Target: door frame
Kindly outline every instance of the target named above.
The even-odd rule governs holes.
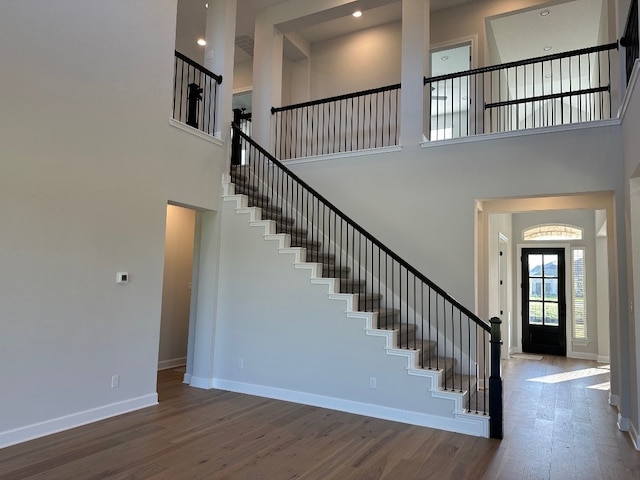
[[[472,70],[478,67],[478,44],[479,42],[477,34],[473,34],[435,43],[430,43],[428,52],[429,70],[428,78],[432,76],[432,63],[431,58],[433,54],[443,50],[446,50],[466,45],[470,45],[470,69]],[[425,100],[425,109],[423,121],[423,130],[430,130],[431,120],[431,103]],[[475,99],[474,102],[474,110],[470,106],[467,114],[469,117],[469,131],[475,130],[475,125],[478,121],[475,109]],[[431,132],[424,133],[430,137]]]
[[[518,322],[516,322],[517,336],[516,344],[514,346],[514,351],[518,353],[522,353],[523,324],[522,311],[522,303],[523,305],[521,284],[522,278],[522,262],[520,261],[523,248],[550,248],[563,249],[565,257],[565,271],[566,315],[565,327],[566,341],[566,357],[571,357],[573,353],[572,346],[572,335],[571,328],[573,315],[571,297],[571,264],[570,266],[571,245],[567,243],[543,242],[528,242],[516,244],[517,254],[514,260],[516,264],[516,275],[515,279],[516,285],[516,309]]]

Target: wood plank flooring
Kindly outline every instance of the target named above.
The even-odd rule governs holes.
[[[501,441],[483,439],[311,407],[220,391],[202,391],[181,384],[182,373],[175,370],[160,372],[158,384],[161,405],[0,450],[0,479],[92,480],[105,479],[338,479],[342,480],[391,479],[506,479],[581,479],[640,479],[640,453],[635,451],[627,435],[616,429],[616,410],[607,404],[608,370],[594,363],[547,356],[542,361],[511,359],[504,363],[505,393],[505,439]]]

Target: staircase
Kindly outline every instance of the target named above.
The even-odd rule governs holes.
[[[397,374],[432,378],[433,397],[451,399],[455,416],[464,421],[489,421],[487,326],[424,277],[417,277],[412,268],[382,247],[376,239],[361,233],[360,227],[348,219],[298,179],[291,180],[291,172],[282,173],[276,160],[236,129],[234,133],[243,143],[251,164],[233,165],[223,180],[224,199],[236,202],[236,212],[251,214],[250,225],[264,227],[264,239],[279,240],[281,253],[295,253],[295,268],[311,270],[311,284],[329,285],[329,299],[347,301],[346,317],[367,318],[367,335],[388,337],[387,355],[403,356],[408,359],[407,372]]]

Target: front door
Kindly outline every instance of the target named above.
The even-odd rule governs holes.
[[[524,352],[548,354],[566,356],[566,309],[565,286],[565,267],[564,248],[522,248],[522,329],[523,333],[522,348]]]

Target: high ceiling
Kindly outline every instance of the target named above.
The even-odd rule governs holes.
[[[357,19],[350,16],[343,16],[318,23],[303,26],[295,29],[296,33],[311,44],[317,42],[340,36],[349,33],[400,20],[401,16],[401,2],[397,0],[357,0],[353,6],[363,11],[364,15]],[[257,11],[289,0],[238,0],[237,8],[238,12],[236,27],[236,37],[245,39],[253,37],[255,18]],[[436,11],[471,2],[477,0],[431,0],[431,11]],[[236,61],[247,61],[250,57],[240,50],[236,57]]]
[[[487,19],[487,36],[495,40],[489,44],[492,62],[501,63],[602,44],[601,28],[606,28],[606,10],[603,6],[604,0],[552,0],[545,5],[521,10]],[[322,23],[296,22],[295,33],[311,44],[356,31],[391,22],[401,20],[401,2],[396,0],[355,0],[355,4],[365,13],[361,18],[354,18],[350,15],[343,15],[339,18],[325,19]],[[253,42],[253,32],[257,11],[290,0],[237,0],[236,44],[236,62],[250,61]],[[180,0],[180,10],[190,10],[192,15],[183,15],[183,18],[203,18],[206,0]],[[431,0],[432,12],[481,0]],[[540,15],[544,11],[549,11],[548,15]],[[571,31],[571,35],[566,34],[568,27]],[[552,49],[543,50],[544,46]]]
[[[356,30],[386,23],[401,19],[401,2],[394,0],[357,0],[358,8],[367,13],[359,19],[358,24],[343,22],[325,22],[322,27],[316,26],[315,30],[311,29],[309,34],[314,36],[307,38],[311,43],[344,34]],[[254,27],[256,12],[266,8],[289,0],[238,0],[237,9],[239,13],[236,25],[236,35],[248,34],[252,36]],[[470,2],[476,0],[431,0],[431,10],[435,11]],[[376,12],[377,8],[370,9],[369,5],[374,5],[384,10]],[[386,8],[385,6],[395,4],[393,7]],[[321,33],[316,30],[323,30],[327,33]],[[341,20],[351,20],[347,18]]]
[[[493,55],[498,63],[503,63],[595,46],[603,43],[600,39],[601,28],[607,16],[603,12],[603,0],[572,0],[566,2],[558,3],[517,11],[492,18],[487,21],[487,35],[493,35],[497,52]],[[566,33],[570,28],[570,36]]]

